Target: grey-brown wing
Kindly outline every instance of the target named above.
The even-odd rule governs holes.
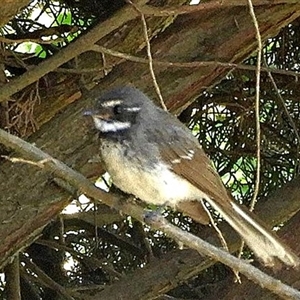
[[[176,174],[180,175],[200,190],[206,194],[212,199],[217,202],[221,202],[225,205],[231,201],[227,191],[222,182],[220,177],[213,166],[211,161],[200,146],[197,141],[192,138],[181,138],[175,136],[168,141],[165,145],[161,145],[161,149],[160,154],[164,160]]]

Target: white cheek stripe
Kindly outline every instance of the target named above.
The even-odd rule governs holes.
[[[96,117],[93,117],[94,122],[96,129],[97,129],[102,132],[115,132],[129,128],[131,126],[130,122],[126,122],[114,121],[110,122],[103,120],[100,119]]]

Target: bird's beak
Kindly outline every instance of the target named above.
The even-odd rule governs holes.
[[[108,111],[101,111],[101,112],[98,110],[89,109],[83,112],[83,116],[85,116],[92,117],[94,121],[98,119],[99,120],[110,120],[112,116]]]

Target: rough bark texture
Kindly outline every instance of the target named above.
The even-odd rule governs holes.
[[[8,22],[11,19],[24,7],[31,1],[27,0],[19,0],[15,1],[9,0],[2,0],[1,3],[0,8],[1,6],[0,15],[0,26],[2,26]]]

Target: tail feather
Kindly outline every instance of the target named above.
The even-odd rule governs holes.
[[[251,250],[255,253],[257,257],[261,259],[266,266],[274,266],[280,261],[288,266],[296,267],[300,265],[300,258],[294,254],[291,249],[283,244],[276,235],[272,233],[261,224],[255,220],[236,203],[232,202],[228,205],[220,207],[216,202],[209,201],[210,204],[223,215],[224,219],[237,231]]]

